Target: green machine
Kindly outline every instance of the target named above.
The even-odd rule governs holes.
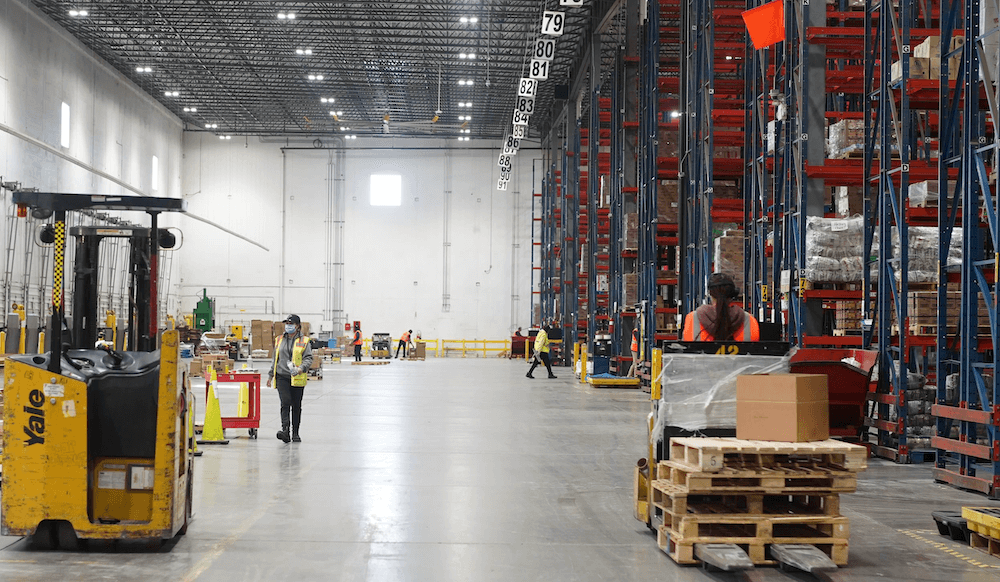
[[[214,299],[207,298],[207,289],[203,289],[203,296],[196,305],[193,313],[194,327],[203,332],[211,331],[214,327]]]

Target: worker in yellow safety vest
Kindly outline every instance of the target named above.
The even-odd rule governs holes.
[[[638,376],[639,366],[639,336],[638,327],[634,327],[632,331],[631,343],[630,348],[632,355],[632,364],[629,370],[628,376],[633,377]]]
[[[713,273],[708,282],[708,290],[712,301],[712,305],[703,305],[695,311],[688,314],[685,318],[682,341],[735,341],[739,342],[760,340],[759,324],[753,316],[731,301],[739,296],[732,277],[723,273]]]
[[[550,331],[550,326],[545,324],[536,336],[534,347],[534,359],[531,367],[526,375],[527,378],[533,378],[532,373],[540,362],[544,364],[548,372],[548,378],[553,379],[557,378],[552,372],[549,354],[549,346],[548,331]]]
[[[300,427],[302,399],[313,357],[309,338],[303,336],[301,332],[301,321],[299,316],[291,314],[284,321],[284,333],[275,340],[274,356],[266,386],[271,387],[273,383],[279,394],[282,428],[275,437],[284,442],[301,442],[299,431]]]
[[[404,350],[403,351],[403,357],[406,358],[408,346],[412,332],[412,330],[407,330],[409,331],[403,333],[398,343],[394,358],[398,358],[400,349]]]
[[[354,336],[353,340],[355,361],[361,362],[361,354],[363,341],[360,326],[356,324],[354,328]]]

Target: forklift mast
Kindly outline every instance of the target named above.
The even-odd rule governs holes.
[[[67,211],[98,210],[140,211],[149,214],[152,223],[148,229],[93,229],[75,229],[69,234],[77,237],[78,258],[74,273],[79,277],[75,286],[83,295],[74,298],[74,328],[68,347],[91,349],[97,338],[97,274],[100,241],[109,236],[125,236],[131,240],[130,269],[131,280],[129,302],[129,346],[132,350],[150,352],[155,350],[158,332],[157,295],[158,267],[157,261],[161,239],[172,247],[172,235],[157,228],[158,214],[167,211],[186,211],[186,201],[178,199],[134,196],[110,196],[29,192],[14,192],[13,201],[21,209],[29,209],[37,220],[52,219],[51,234],[54,250],[52,304],[49,371],[59,372],[66,344],[64,325],[64,282],[66,251],[66,215]]]

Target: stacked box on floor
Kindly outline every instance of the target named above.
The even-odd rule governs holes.
[[[743,547],[756,565],[776,564],[767,551],[771,544],[808,544],[817,547],[839,565],[846,565],[848,560],[849,522],[840,512],[840,494],[855,492],[857,485],[857,474],[866,468],[867,450],[863,447],[832,440],[796,443],[772,442],[714,438],[675,438],[670,440],[670,460],[659,462],[656,479],[652,483],[652,503],[663,512],[663,522],[658,531],[658,546],[679,564],[696,564],[695,544],[730,543]]]

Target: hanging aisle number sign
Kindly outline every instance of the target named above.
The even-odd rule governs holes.
[[[537,91],[538,83],[537,79],[525,78],[520,78],[518,90],[518,97],[535,97]]]
[[[532,58],[542,60],[552,60],[554,57],[556,43],[555,39],[540,37],[536,39],[532,54]]]
[[[511,159],[509,155],[500,154],[498,161],[498,166],[501,168],[505,168],[509,170],[511,167]]]
[[[560,0],[560,6],[579,7],[583,6],[583,0]]]
[[[533,109],[535,101],[533,97],[518,97],[516,101],[516,109],[521,112],[529,115],[533,113]]]
[[[504,180],[500,179],[502,180],[498,180],[497,186],[497,190],[500,191],[506,191],[507,189],[508,182]]]
[[[541,33],[545,35],[556,36],[562,36],[565,24],[565,13],[556,11],[544,11],[542,20]]]
[[[507,182],[511,179],[510,178],[511,173],[510,169],[501,169],[500,174],[500,180]]]
[[[529,114],[521,112],[515,109],[513,113],[512,121],[513,125],[528,125],[528,121],[530,116]]]
[[[530,61],[529,72],[529,76],[531,79],[542,80],[546,80],[548,76],[551,61],[537,59],[533,59]]]
[[[509,136],[505,141],[503,150],[503,154],[510,156],[516,155],[519,145],[520,140],[513,137],[514,136]]]
[[[525,132],[526,126],[522,125],[516,125],[512,127],[512,135],[514,138],[521,139],[525,137]]]

